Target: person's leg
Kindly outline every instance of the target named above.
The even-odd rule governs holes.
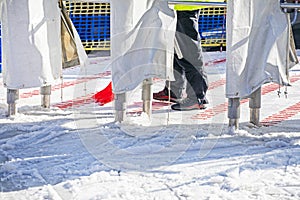
[[[170,92],[171,101],[174,102],[181,100],[183,97],[183,92],[185,91],[187,82],[185,76],[184,68],[183,67],[180,63],[180,60],[176,54],[174,54],[173,67],[174,73],[174,77],[175,81],[165,81],[165,86],[163,90],[159,92],[153,94],[153,98],[157,100],[163,100],[168,101],[169,99],[169,90]],[[182,27],[177,25],[176,30]],[[177,20],[180,21],[178,18],[178,16],[177,15]],[[179,34],[174,35],[177,37],[178,35]]]
[[[207,76],[204,70],[204,66],[203,59],[200,36],[198,31],[198,27],[199,11],[195,10],[196,11],[177,11],[177,28],[176,37],[180,48],[182,52],[183,58],[179,60],[179,65],[184,69],[186,78],[188,82],[187,89],[187,94],[188,98],[198,98],[202,99],[205,98],[206,93],[208,86]]]
[[[176,54],[174,56],[174,65],[173,63],[174,71],[174,75],[175,81],[166,81],[165,86],[165,91],[168,92],[170,86],[170,88],[171,94],[175,96],[178,99],[182,99],[183,97],[183,92],[185,89],[186,83],[186,79],[184,73],[185,73],[182,67],[179,63],[179,59],[180,60]]]
[[[198,10],[194,11],[177,11],[177,28],[176,37],[183,56],[184,57],[177,62],[184,70],[187,81],[186,91],[188,100],[186,101],[188,105],[193,104],[192,108],[197,109],[197,103],[202,104],[208,103],[205,97],[208,87],[207,76],[205,72],[204,73],[204,68],[202,52],[200,36],[198,30],[198,25],[199,12]],[[171,108],[178,110],[184,110],[181,108],[186,105],[175,105]]]
[[[175,53],[174,58],[174,66],[173,64],[174,70],[174,75],[175,81],[165,81],[165,86],[163,90],[156,93],[153,93],[153,99],[163,101],[179,102],[183,97],[183,91],[185,90],[186,80],[183,69],[178,63],[178,57]],[[170,96],[169,94],[170,92]]]
[[[181,66],[175,63],[178,63],[178,56],[176,55],[174,55],[174,75],[175,81],[165,81],[165,86],[163,90],[156,93],[153,93],[153,99],[163,101],[179,102],[182,99],[183,95],[183,91],[186,84],[186,80],[184,74],[184,72]],[[170,92],[170,96],[169,94]]]

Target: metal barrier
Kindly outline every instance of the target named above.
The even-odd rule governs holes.
[[[226,2],[204,2],[188,1],[189,0],[185,1],[170,0],[168,1],[170,5],[182,4],[187,5],[192,5],[207,6],[224,7],[228,6]],[[300,4],[296,3],[292,3],[284,2],[282,3],[281,4],[281,8],[288,9],[292,9],[296,8],[298,9],[300,8]]]
[[[65,6],[74,25],[79,35],[85,50],[110,50],[110,3],[95,3],[81,2],[65,1]]]
[[[110,3],[96,2],[65,1],[66,7],[69,13],[70,17],[80,36],[83,45],[86,50],[110,50]],[[203,47],[207,47],[226,46],[226,10],[227,2],[204,2],[186,1],[168,0],[170,5],[180,4],[191,5],[199,5],[208,7],[200,10],[199,27],[199,31],[201,38],[201,43]],[[282,3],[281,7],[285,9],[300,8],[300,4],[290,3]]]
[[[215,6],[217,7],[207,7],[200,9],[199,26],[199,32],[201,39],[201,43],[202,47],[219,47],[226,46],[226,8],[224,7],[219,7]]]
[[[207,6],[223,7],[226,7],[227,5],[227,3],[225,2],[206,2],[190,1],[186,0],[188,1],[186,1],[168,0],[169,5],[174,5],[178,4],[187,5],[192,5]]]
[[[96,2],[87,2],[69,1],[65,1],[65,6],[67,10],[72,21],[78,32],[85,50],[110,50],[110,3]],[[201,43],[203,47],[209,47],[226,46],[226,6],[216,6],[204,8],[200,10],[199,25],[199,31],[201,38]]]

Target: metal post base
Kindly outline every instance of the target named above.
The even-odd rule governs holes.
[[[15,115],[17,111],[16,108],[16,102],[19,98],[19,90],[17,89],[7,89],[7,98],[8,110],[8,114],[6,115],[10,116]]]
[[[239,119],[229,119],[229,128],[231,129],[238,130],[239,128]]]
[[[259,126],[260,122],[259,123],[260,119],[259,121],[260,117],[260,109],[258,108],[253,108],[255,109],[250,108],[250,123],[255,124],[253,125]]]
[[[47,86],[42,86],[40,89],[40,94],[42,95],[41,100],[41,107],[46,108],[50,108],[50,101],[51,89],[51,85]]]
[[[152,80],[151,78],[149,79],[145,79],[143,83],[142,90],[143,109],[143,112],[147,113],[150,119],[152,112],[152,86],[151,88],[152,84]]]
[[[229,126],[232,130],[232,128],[236,130],[239,128],[240,109],[240,99],[238,98],[229,98],[228,103],[228,114],[229,122]]]
[[[126,116],[126,93],[120,93],[122,94],[117,94],[113,95],[115,96],[115,121],[118,122],[123,122],[125,120]]]
[[[261,99],[261,87],[254,92],[252,93],[249,101],[250,115],[250,123],[254,124],[254,125],[258,126],[260,125],[259,120],[260,122],[260,117]]]

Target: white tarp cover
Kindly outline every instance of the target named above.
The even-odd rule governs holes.
[[[57,0],[1,0],[1,19],[2,27],[1,27],[3,51],[3,78],[5,86],[10,89],[17,89],[33,87],[38,87],[51,84],[55,80],[60,78],[62,68],[60,30],[60,12]]]
[[[288,74],[288,66],[289,44],[290,24],[288,16],[282,12],[279,1],[275,0],[228,0],[227,15],[227,71],[226,98],[246,98],[265,83],[270,82],[276,82],[285,85],[289,85]]]
[[[126,92],[134,89],[146,78],[156,77],[173,80],[173,75],[172,71],[173,67],[174,40],[175,36],[176,23],[175,12],[168,7],[167,1],[161,0],[128,0],[124,1],[116,0],[111,0],[111,46],[113,91],[117,94]]]

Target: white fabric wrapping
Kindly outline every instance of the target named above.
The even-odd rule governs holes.
[[[270,82],[276,82],[285,85],[289,85],[288,74],[288,66],[289,40],[290,23],[287,15],[281,11],[279,0],[232,0],[228,1],[227,14],[227,70],[226,98],[246,98],[265,83]]]
[[[135,89],[145,78],[157,77],[165,79],[169,78],[173,81],[173,65],[174,43],[176,24],[175,12],[168,7],[167,1],[161,0],[128,0],[124,1],[116,0],[111,0],[111,45],[112,67],[113,90],[116,94],[126,92]]]
[[[50,84],[61,76],[62,65],[61,54],[60,27],[60,12],[57,0],[1,0],[1,6],[3,61],[3,78],[5,86],[10,89],[18,89],[34,87],[38,87]]]

